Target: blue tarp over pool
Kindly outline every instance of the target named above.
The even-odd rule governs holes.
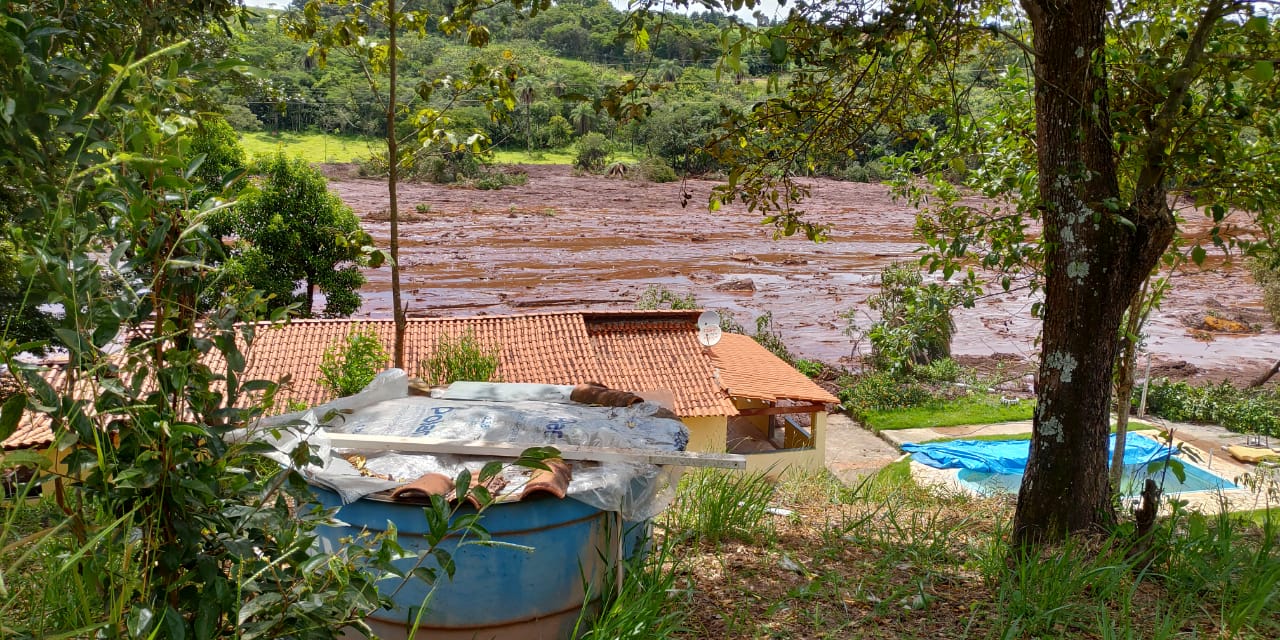
[[[914,459],[923,464],[940,469],[959,468],[1001,474],[1020,474],[1025,471],[1030,445],[1030,440],[1013,440],[991,441],[958,440],[929,444],[902,444],[903,450],[914,454]],[[1161,444],[1150,438],[1134,434],[1127,438],[1124,457],[1126,465],[1143,465],[1168,458],[1173,452],[1171,448]],[[1110,437],[1108,461],[1115,445],[1115,434]]]

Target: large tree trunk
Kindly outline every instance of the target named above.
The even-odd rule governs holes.
[[[388,0],[389,46],[389,96],[386,116],[388,155],[388,164],[389,224],[392,282],[392,297],[394,326],[393,363],[396,368],[404,369],[404,344],[407,321],[402,303],[401,284],[401,270],[399,256],[397,182],[398,184],[398,150],[396,129],[397,101],[396,91],[398,58],[397,53],[397,38],[398,20],[396,0]]]
[[[1043,340],[1032,444],[1014,522],[1014,544],[1024,545],[1055,541],[1072,532],[1089,531],[1113,521],[1107,478],[1107,449],[1112,373],[1117,347],[1116,335],[1125,309],[1173,237],[1173,219],[1162,197],[1158,207],[1145,200],[1127,211],[1114,211],[1114,203],[1121,202],[1111,139],[1103,47],[1107,3],[1102,0],[1022,0],[1032,24],[1035,50],[1038,182],[1047,245]]]

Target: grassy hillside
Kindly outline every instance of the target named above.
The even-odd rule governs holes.
[[[381,139],[318,133],[283,133],[254,132],[242,134],[241,145],[250,156],[262,155],[282,151],[291,156],[297,155],[312,163],[330,162],[335,163],[351,162],[374,153],[386,153]],[[569,165],[573,163],[574,153],[572,147],[563,149],[536,151],[531,154],[525,151],[507,150],[495,150],[493,162],[501,164],[556,164]],[[619,153],[614,156],[618,161],[631,162],[637,158],[628,153]]]

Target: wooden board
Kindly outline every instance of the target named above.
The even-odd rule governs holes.
[[[518,458],[525,449],[535,446],[555,446],[565,460],[577,460],[607,462],[626,462],[695,467],[708,467],[734,469],[746,469],[746,459],[744,455],[670,451],[660,451],[591,447],[568,445],[536,445],[499,443],[447,441],[430,438],[361,434],[327,433],[331,447],[345,449],[370,449],[391,450],[409,453],[426,453],[505,458]]]

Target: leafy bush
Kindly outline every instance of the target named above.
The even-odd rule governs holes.
[[[612,146],[608,139],[602,134],[593,132],[582,136],[575,145],[575,152],[574,167],[580,170],[590,172],[598,172],[604,169],[612,152]]]
[[[779,358],[790,364],[794,362],[794,358],[785,344],[780,334],[774,327],[771,311],[758,316],[756,320],[756,331],[752,336],[755,341]]]
[[[842,403],[842,407],[857,419],[863,420],[869,412],[906,408],[924,405],[934,399],[929,390],[921,384],[913,380],[899,378],[890,372],[876,371],[857,377],[844,378],[839,383],[841,388],[837,395]]]
[[[527,174],[522,172],[516,173],[508,173],[501,171],[487,171],[474,179],[471,183],[477,190],[498,190],[508,186],[518,186],[526,184],[528,180]]]
[[[445,336],[437,343],[434,353],[423,365],[422,378],[431,385],[443,385],[458,381],[469,381],[484,382],[493,381],[499,363],[497,347],[485,350],[473,336],[468,333],[455,340]]]
[[[240,136],[222,117],[215,115],[206,115],[201,117],[189,140],[188,161],[203,155],[203,160],[193,176],[196,183],[212,193],[221,193],[224,180],[238,171],[243,171],[246,167],[245,153],[239,142]]]
[[[659,157],[654,156],[644,158],[637,163],[636,168],[636,173],[646,180],[656,183],[667,183],[676,181],[678,177],[674,169],[663,159]]]
[[[693,294],[680,295],[660,285],[649,285],[641,295],[636,304],[636,308],[642,310],[657,310],[661,309],[684,310],[698,309],[698,304]]]
[[[387,367],[389,356],[373,328],[363,329],[357,328],[348,333],[344,341],[330,345],[325,351],[320,367],[321,377],[317,382],[338,396],[348,396],[357,393],[370,383],[378,373]]]
[[[905,373],[918,365],[924,365],[950,355],[950,344],[954,326],[950,311],[961,302],[960,291],[941,283],[924,284],[920,269],[911,263],[895,263],[882,268],[880,293],[868,297],[867,305],[882,316],[864,333],[872,346],[872,363],[875,368],[896,374]],[[848,311],[845,316],[850,322],[848,333],[860,332]]]
[[[1280,263],[1269,263],[1262,259],[1251,259],[1248,263],[1249,269],[1255,281],[1263,290],[1263,305],[1275,324],[1280,325]]]
[[[950,383],[959,382],[966,372],[964,368],[950,358],[943,358],[915,368],[912,373],[919,379],[931,382]]]
[[[254,169],[260,176],[255,184],[244,189],[228,227],[240,240],[227,267],[230,273],[243,273],[248,285],[274,295],[276,307],[300,302],[304,316],[314,315],[314,299],[317,289],[325,294],[327,303],[322,313],[327,316],[348,316],[360,307],[359,291],[365,280],[356,265],[378,266],[372,258],[372,238],[363,230],[354,212],[329,190],[326,178],[301,158],[278,153],[259,160]],[[295,295],[300,283],[302,293]]]
[[[889,179],[891,173],[881,162],[872,160],[866,163],[852,162],[842,169],[835,171],[834,177],[848,182],[877,183]]]
[[[799,359],[794,362],[793,366],[804,375],[810,378],[816,377],[822,373],[824,369],[824,365],[820,362],[806,359]]]
[[[1170,420],[1182,422],[1215,423],[1235,432],[1265,434],[1280,438],[1280,398],[1275,391],[1260,391],[1240,390],[1225,381],[1217,385],[1192,386],[1185,382],[1171,382],[1167,380],[1160,380],[1151,384],[1148,390],[1147,409],[1151,414]]]

